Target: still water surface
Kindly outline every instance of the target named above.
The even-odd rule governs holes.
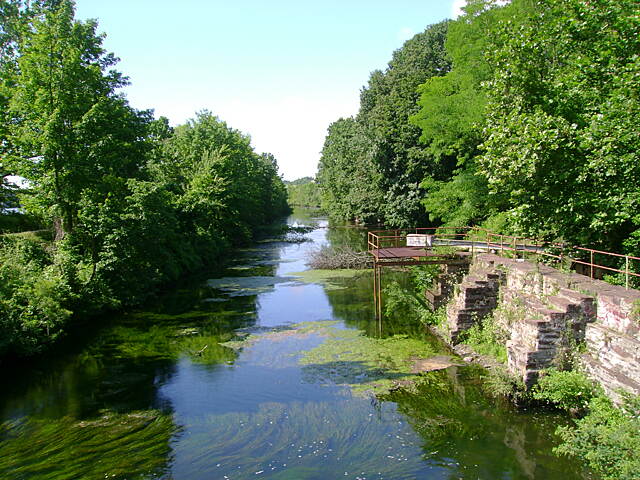
[[[373,337],[404,333],[437,344],[408,319],[388,319],[380,329],[373,317],[371,277],[366,274],[327,285],[302,283],[290,274],[303,271],[309,250],[328,242],[362,244],[362,234],[356,230],[316,228],[304,243],[263,242],[234,255],[225,271],[213,272],[179,287],[146,309],[113,319],[108,326],[89,334],[80,348],[20,371],[4,372],[0,397],[0,479],[262,479],[589,479],[578,465],[552,455],[553,431],[564,420],[549,413],[516,411],[507,404],[486,397],[481,389],[482,375],[475,367],[454,367],[426,374],[411,393],[399,391],[378,399],[369,395],[355,395],[349,387],[330,382],[318,366],[300,364],[300,355],[327,340],[311,327],[303,334],[290,334],[293,328],[315,325],[309,322],[336,321],[332,328],[360,330]],[[250,332],[258,337],[239,350],[220,344]],[[300,215],[290,217],[289,222],[310,223],[325,227],[327,222]]]

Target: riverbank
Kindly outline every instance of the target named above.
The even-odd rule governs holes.
[[[54,354],[60,343],[68,343],[69,338],[75,338],[74,332],[117,312],[133,308],[173,288],[189,275],[198,275],[224,264],[227,258],[238,246],[249,242],[250,238],[236,238],[234,243],[222,237],[212,244],[205,245],[213,252],[193,254],[192,238],[182,238],[183,253],[172,252],[178,247],[166,245],[166,239],[155,238],[156,246],[149,245],[149,250],[158,255],[152,260],[148,254],[136,256],[130,252],[122,256],[129,260],[124,268],[122,258],[111,259],[113,264],[123,267],[122,272],[113,272],[113,266],[91,267],[83,263],[82,255],[73,254],[73,241],[54,242],[50,230],[0,235],[0,278],[4,281],[0,287],[0,323],[3,333],[0,339],[0,363],[5,365],[49,354]],[[274,223],[253,228],[252,241],[269,238],[296,242],[302,233],[299,228],[287,227],[283,218]],[[112,271],[106,275],[100,275],[103,270]],[[165,261],[167,256],[174,258],[169,262]]]
[[[391,317],[381,324],[373,316],[371,275],[365,271],[352,276],[302,281],[297,272],[304,272],[309,253],[323,244],[360,244],[362,233],[356,230],[319,228],[305,235],[309,241],[296,243],[264,242],[232,254],[225,269],[210,272],[169,292],[141,310],[116,316],[81,347],[29,369],[3,373],[3,390],[0,396],[0,476],[15,478],[128,478],[196,479],[203,478],[376,478],[399,479],[422,478],[590,478],[577,463],[553,456],[554,429],[568,420],[550,412],[524,412],[484,394],[482,369],[444,364],[442,345],[424,331],[420,323],[406,317]],[[438,370],[412,368],[420,357]],[[290,218],[289,223],[306,223],[301,218]],[[406,355],[389,355],[389,351],[404,351]]]

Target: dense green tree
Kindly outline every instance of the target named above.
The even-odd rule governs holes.
[[[0,171],[0,213],[2,213],[5,208],[15,206],[15,188],[11,182],[9,182],[8,177],[10,177],[10,174],[1,170]]]
[[[640,117],[640,7],[635,0],[588,2],[573,0],[546,0],[537,2],[537,10],[518,22],[505,22],[495,34],[499,47],[489,55],[495,73],[488,85],[489,112],[481,164],[492,191],[508,193],[513,216],[522,231],[617,250],[623,246],[637,252],[640,222],[640,137],[636,134]]]
[[[382,215],[384,193],[379,188],[381,181],[376,166],[372,160],[369,140],[362,125],[353,118],[338,119],[329,126],[321,156],[317,178],[321,189],[321,202],[323,209],[338,218],[365,223],[377,223]]]
[[[382,221],[395,226],[415,225],[425,220],[420,183],[425,176],[440,169],[428,152],[419,142],[420,128],[409,123],[409,118],[417,112],[417,87],[429,78],[445,74],[449,69],[449,62],[445,57],[444,44],[448,21],[430,27],[408,41],[396,52],[385,70],[372,72],[368,84],[361,92],[359,113],[355,119],[341,119],[330,126],[320,162],[318,178],[323,194],[323,204],[331,215],[351,220]]]
[[[144,145],[140,140],[150,114],[134,112],[116,90],[127,82],[120,73],[110,69],[118,60],[102,48],[103,36],[97,34],[95,21],[82,22],[74,20],[74,7],[72,2],[64,0],[37,8],[19,37],[18,47],[17,71],[12,80],[8,105],[9,124],[6,149],[12,169],[36,186],[32,208],[39,207],[45,215],[59,222],[58,237],[73,230],[83,190],[98,182],[103,175],[115,174],[125,176],[131,175],[139,169]]]
[[[28,355],[39,351],[63,334],[72,315],[84,315],[141,302],[160,284],[176,279],[179,275],[221,260],[224,248],[247,241],[257,227],[287,212],[286,192],[273,155],[255,153],[247,136],[233,129],[206,111],[184,125],[172,129],[165,118],[153,120],[151,112],[133,110],[117,91],[127,80],[112,68],[118,59],[102,50],[103,36],[96,34],[96,22],[76,22],[73,3],[68,0],[42,0],[23,5],[19,0],[0,3],[1,22],[0,87],[0,201],[4,205],[9,197],[5,177],[17,173],[28,179],[29,195],[21,194],[20,203],[28,213],[37,213],[55,227],[55,242],[47,237],[47,232],[31,232],[13,236],[0,236],[0,355]]]
[[[448,57],[452,63],[452,70],[445,75],[433,77],[420,86],[420,110],[410,120],[422,129],[421,140],[440,167],[435,173],[426,177],[422,185],[425,191],[425,197],[423,201],[431,221],[439,221],[450,226],[463,226],[479,222],[504,208],[502,195],[489,195],[486,177],[478,172],[476,157],[480,154],[479,146],[482,142],[486,116],[487,95],[483,85],[493,77],[492,68],[485,55],[497,47],[492,31],[505,21],[515,21],[532,7],[532,0],[516,0],[505,6],[494,0],[470,0],[465,7],[463,15],[449,25],[445,46]]]
[[[316,208],[320,208],[321,202],[320,191],[318,185],[313,177],[305,177],[289,182],[285,182],[287,190],[289,204],[292,206],[296,206]]]
[[[21,16],[21,2],[16,0],[7,0],[0,3],[0,209],[12,196],[10,185],[6,178],[12,174],[7,161],[7,141],[9,120],[8,107],[17,65],[17,43],[19,39]]]
[[[271,220],[286,211],[286,191],[277,174],[277,165],[273,156],[268,154],[261,156],[254,152],[248,136],[232,128],[209,112],[204,111],[197,114],[196,118],[176,128],[174,136],[167,142],[165,151],[168,158],[162,160],[164,174],[176,184],[184,214],[182,220],[200,234],[212,237],[230,236],[234,242],[242,242],[251,237],[252,228]]]
[[[430,78],[443,75],[449,71],[450,65],[444,50],[448,21],[431,26],[405,43],[402,48],[396,51],[384,72],[377,71],[372,73],[368,84],[361,93],[361,106],[357,119],[363,126],[371,144],[371,159],[379,174],[378,189],[385,193],[381,212],[387,223],[397,226],[411,226],[426,220],[420,201],[422,197],[419,185],[424,176],[438,169],[432,158],[419,141],[421,130],[409,122],[409,118],[417,112],[418,86]]]
[[[286,181],[284,182],[288,185],[302,185],[310,183],[314,181],[314,177],[306,176],[305,176],[292,181]]]
[[[180,230],[175,196],[161,183],[112,176],[104,179],[109,185],[109,194],[106,199],[99,191],[85,190],[78,215],[78,223],[71,242],[67,239],[59,248],[74,258],[73,277],[69,281],[86,296],[95,299],[97,304],[112,307],[136,303],[145,298],[154,286],[177,278],[182,272],[192,270],[201,265],[203,255],[195,254],[193,244]],[[86,305],[76,305],[73,310],[86,309]]]

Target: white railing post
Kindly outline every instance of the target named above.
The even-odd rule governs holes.
[[[625,269],[626,283],[626,289],[630,288],[629,287],[629,256],[627,255],[625,255],[625,261],[626,265]]]

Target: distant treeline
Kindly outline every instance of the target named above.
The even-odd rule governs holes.
[[[289,204],[293,207],[301,207],[320,208],[321,205],[320,192],[317,184],[312,177],[305,177],[292,181],[285,181],[286,188],[287,188]]]
[[[317,177],[325,210],[332,216],[400,227],[435,225],[461,226],[483,224],[495,230],[640,255],[640,5],[637,0],[513,0],[507,3],[493,0],[469,0],[461,18],[430,26],[395,52],[385,71],[375,70],[361,92],[360,109],[356,117],[339,119],[329,126]]]
[[[113,68],[117,59],[102,48],[103,36],[96,33],[97,23],[76,21],[73,1],[37,1],[6,0],[0,6],[0,206],[15,203],[16,195],[25,215],[43,231],[0,235],[0,356],[28,355],[42,350],[68,328],[71,319],[141,302],[158,286],[205,265],[218,262],[226,249],[250,240],[256,227],[287,213],[286,192],[273,155],[255,153],[248,137],[206,111],[174,130],[165,118],[154,119],[151,111],[135,111],[118,91],[128,80]],[[29,189],[9,188],[8,174],[25,178]]]

